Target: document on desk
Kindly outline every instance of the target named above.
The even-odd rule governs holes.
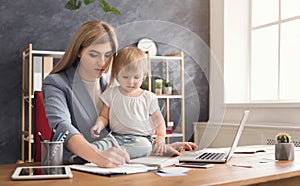
[[[149,155],[151,156],[139,158],[129,160],[129,164],[143,164],[149,166],[158,167],[156,168],[161,168],[178,164],[179,163],[179,159],[177,157],[159,156]]]
[[[255,145],[251,146],[240,146],[235,149],[234,153],[239,154],[251,154],[261,152],[265,152],[267,148],[266,145]]]
[[[142,173],[144,172],[153,171],[157,169],[158,168],[148,166],[141,164],[125,164],[115,168],[101,168],[96,165],[92,163],[87,163],[83,165],[70,165],[70,168],[76,170],[91,173],[102,175],[111,176],[111,175],[126,174]]]

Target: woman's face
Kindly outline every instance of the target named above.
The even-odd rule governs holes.
[[[106,43],[97,44],[93,44],[88,47],[85,48],[80,52],[79,57],[81,58],[78,67],[78,72],[83,80],[88,81],[95,81],[96,79],[97,78],[102,76],[105,71],[106,73],[110,66],[113,57],[113,53],[112,48],[110,42],[106,42]]]

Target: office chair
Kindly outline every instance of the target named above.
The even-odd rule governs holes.
[[[51,137],[52,132],[48,123],[48,120],[46,116],[43,100],[43,93],[40,91],[35,91],[34,94],[34,118],[35,116],[34,123],[35,128],[34,131],[34,136],[35,150],[35,154],[34,158],[35,162],[40,162],[41,160],[41,143],[38,135],[37,132],[41,132],[41,133],[45,139],[45,140],[49,140]]]

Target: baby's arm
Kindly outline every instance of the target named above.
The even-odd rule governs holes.
[[[153,142],[153,147],[152,151],[155,153],[160,154],[162,154],[166,152],[165,140],[166,134],[166,128],[165,124],[164,119],[160,111],[161,110],[156,110],[151,116],[151,118],[154,124],[155,127],[156,125],[156,132],[157,136]]]
[[[100,131],[108,125],[109,111],[109,107],[108,107],[104,104],[102,108],[101,112],[96,121],[96,122],[93,127],[92,126],[90,133],[91,131],[91,136],[94,138],[100,137],[99,136]]]

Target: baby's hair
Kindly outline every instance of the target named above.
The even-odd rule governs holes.
[[[120,71],[124,69],[124,70],[128,71],[140,69],[143,71],[144,78],[146,77],[148,70],[148,62],[146,53],[144,52],[140,49],[136,47],[130,46],[131,47],[126,47],[121,49],[117,54],[113,61],[111,73],[111,79],[110,83],[112,86],[117,77]]]

